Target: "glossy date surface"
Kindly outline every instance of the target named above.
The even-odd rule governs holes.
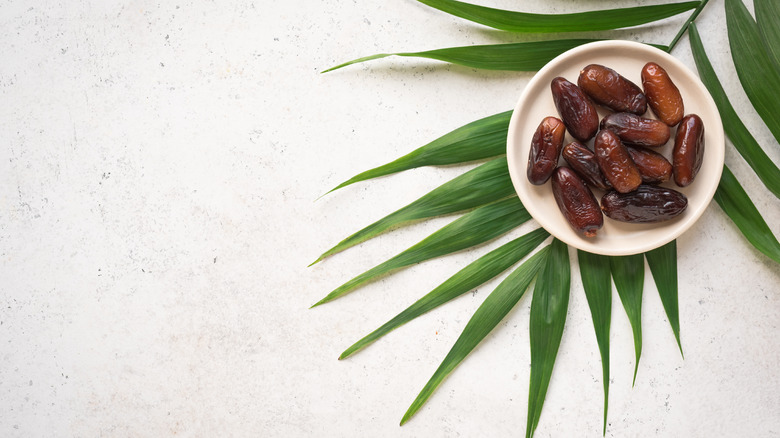
[[[640,173],[643,183],[648,184],[658,184],[668,181],[671,177],[673,172],[672,165],[664,156],[654,151],[640,147],[626,146],[627,151],[636,165]]]
[[[595,154],[600,168],[602,172],[614,189],[621,193],[626,193],[635,190],[642,182],[641,174],[631,158],[627,150],[615,133],[608,130],[601,130],[596,137],[594,145]]]
[[[647,100],[641,89],[635,84],[612,69],[598,64],[591,64],[582,69],[578,78],[578,85],[592,100],[617,112],[627,112],[641,115],[645,113],[647,108]]]
[[[625,143],[636,145],[651,147],[657,147],[665,145],[670,138],[671,133],[668,125],[658,120],[644,118],[630,113],[623,112],[608,115],[602,119],[600,125],[601,129],[608,129],[616,134]]]
[[[623,222],[636,223],[653,223],[669,220],[684,212],[688,204],[687,198],[681,193],[672,189],[649,185],[641,185],[635,191],[623,194],[615,191],[608,192],[601,199],[601,209],[609,218]]]
[[[665,70],[660,66],[653,62],[649,62],[643,68],[641,72],[642,83],[647,100],[649,105],[656,116],[667,125],[672,126],[677,125],[684,115],[684,105],[682,97],[679,90]]]
[[[704,137],[704,126],[700,117],[694,114],[690,114],[683,118],[678,127],[672,156],[674,171],[673,169],[675,183],[680,187],[684,187],[692,183],[699,171],[702,165],[705,146]]]
[[[586,237],[595,237],[598,231],[603,225],[603,214],[595,197],[583,180],[567,167],[560,167],[555,170],[552,179],[552,188],[554,197],[559,208],[569,224],[575,231]]]
[[[537,128],[532,139],[527,169],[527,176],[530,182],[535,185],[540,185],[545,183],[550,177],[557,166],[558,161],[561,151],[565,133],[565,127],[562,121],[554,117],[546,117]]]
[[[578,142],[572,142],[563,147],[562,155],[567,164],[590,186],[606,190],[612,187],[602,173],[595,155],[590,149]]]
[[[562,120],[570,134],[575,138],[583,142],[587,141],[593,137],[598,129],[599,119],[596,109],[588,97],[574,84],[562,77],[556,77],[551,82],[551,89],[553,96],[554,103]]]

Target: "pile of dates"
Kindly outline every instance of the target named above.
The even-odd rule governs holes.
[[[561,211],[574,230],[586,237],[594,237],[603,225],[603,214],[614,220],[632,223],[649,223],[665,221],[680,215],[687,207],[687,198],[679,191],[657,185],[673,179],[677,186],[684,187],[692,183],[701,167],[704,150],[704,129],[702,119],[696,114],[685,115],[682,96],[665,69],[651,61],[641,69],[642,89],[607,66],[590,64],[581,71],[576,85],[559,76],[552,80],[551,87],[554,103],[561,118],[545,117],[533,135],[526,176],[533,185],[543,185],[551,178],[553,195]],[[664,146],[670,139],[672,126],[676,128],[671,162],[660,153],[653,150]],[[600,120],[594,103],[613,111]],[[591,188],[605,190],[600,206]],[[563,146],[566,130],[576,140]],[[658,120],[643,117],[649,106]],[[561,155],[569,167],[557,166]],[[586,145],[595,137],[591,148]]]

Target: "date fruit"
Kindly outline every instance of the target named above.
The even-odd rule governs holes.
[[[626,145],[626,149],[639,170],[643,183],[648,184],[657,184],[665,182],[671,178],[673,169],[671,163],[662,155],[654,151],[640,147],[634,147]]]
[[[670,131],[669,126],[660,121],[651,119],[643,118],[634,114],[623,112],[610,114],[605,117],[602,120],[600,125],[601,129],[608,129],[618,135],[622,142],[634,145],[653,147],[658,147],[667,143],[670,138]]]
[[[581,71],[578,78],[578,85],[592,100],[617,112],[627,112],[641,115],[645,113],[647,108],[647,100],[641,89],[635,84],[613,70],[602,65],[590,64]]]
[[[563,158],[569,165],[588,185],[606,190],[612,187],[602,173],[598,164],[595,154],[585,146],[578,142],[572,142],[564,146],[562,153]]]
[[[600,168],[602,172],[614,189],[621,193],[626,193],[634,190],[640,185],[642,181],[640,173],[637,167],[634,163],[625,147],[620,141],[616,134],[608,130],[602,130],[597,134],[594,145],[595,153]]]
[[[552,188],[554,197],[559,208],[570,225],[575,231],[587,237],[595,237],[598,231],[603,225],[603,215],[595,197],[583,180],[567,167],[558,167],[553,174],[552,181]]]
[[[599,119],[595,107],[589,99],[576,85],[561,77],[556,77],[551,82],[551,88],[555,105],[562,120],[566,128],[573,137],[583,142],[587,141],[593,137],[598,129]]]
[[[613,191],[606,193],[601,200],[601,207],[604,213],[612,219],[624,222],[635,223],[650,223],[666,221],[680,215],[687,207],[688,201],[684,194],[672,189],[649,185],[641,185],[634,192],[623,194]]]
[[[537,128],[533,137],[530,150],[527,171],[527,176],[530,182],[535,185],[540,185],[545,183],[550,177],[557,166],[559,155],[560,155],[565,133],[565,127],[562,121],[554,117],[546,117]]]
[[[649,62],[643,68],[641,72],[641,77],[644,90],[648,103],[652,110],[659,119],[669,126],[675,126],[682,118],[684,114],[684,106],[682,97],[679,90],[673,82],[666,71],[660,66],[653,62]]]
[[[690,184],[696,176],[702,165],[705,145],[704,138],[704,126],[700,117],[695,114],[689,114],[683,118],[678,127],[672,156],[673,162],[674,181],[679,187],[684,187]]]

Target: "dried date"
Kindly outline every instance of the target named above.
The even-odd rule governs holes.
[[[641,72],[641,77],[644,90],[648,103],[652,110],[659,119],[669,126],[674,126],[678,124],[684,115],[684,105],[682,97],[679,90],[673,82],[667,72],[660,66],[653,62],[649,62],[643,68]]]
[[[624,222],[635,223],[651,223],[669,220],[683,213],[687,207],[688,201],[684,194],[672,189],[649,185],[641,185],[634,192],[623,194],[613,191],[606,193],[601,200],[601,207],[603,212],[612,219]]]
[[[670,138],[670,131],[669,126],[660,121],[651,119],[643,118],[631,113],[622,112],[608,115],[602,120],[600,125],[601,129],[608,129],[618,135],[621,141],[634,145],[653,147],[661,146],[667,143]]]
[[[597,134],[594,145],[595,154],[602,172],[614,189],[621,193],[626,193],[635,190],[642,182],[641,175],[637,167],[634,163],[625,147],[620,141],[616,134],[608,130],[602,130]]]
[[[540,185],[545,183],[551,176],[557,165],[563,142],[565,133],[565,128],[562,121],[554,117],[546,117],[537,128],[532,139],[527,169],[527,176],[530,182],[535,185]]]
[[[612,187],[602,173],[595,155],[590,149],[578,142],[572,142],[564,146],[562,153],[563,158],[576,173],[590,186],[606,190]]]
[[[555,105],[562,120],[570,134],[575,138],[581,141],[587,141],[593,137],[598,129],[599,119],[595,108],[589,98],[576,85],[561,77],[557,77],[551,81],[551,89],[553,96]]]
[[[690,114],[685,116],[679,124],[675,140],[672,158],[673,158],[674,178],[675,183],[680,187],[684,187],[690,184],[696,176],[702,165],[705,145],[704,138],[704,126],[700,117],[694,114]]]
[[[613,70],[602,65],[590,64],[581,71],[578,78],[578,85],[592,100],[617,112],[627,112],[641,115],[645,113],[647,108],[647,100],[641,89],[635,84]]]
[[[570,225],[575,231],[586,237],[595,237],[598,231],[603,225],[603,214],[595,197],[583,180],[567,167],[558,167],[553,174],[552,181],[552,189],[554,197],[559,208]]]
[[[639,147],[634,147],[626,145],[626,148],[633,161],[636,165],[640,173],[643,183],[648,184],[658,184],[668,181],[672,175],[672,164],[662,155],[654,151]]]

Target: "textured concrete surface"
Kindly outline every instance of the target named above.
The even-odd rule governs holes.
[[[399,428],[399,419],[498,279],[395,331],[349,360],[336,361],[340,352],[478,256],[535,226],[533,222],[483,247],[417,265],[369,285],[333,303],[310,311],[307,307],[344,281],[402,250],[452,219],[440,218],[389,233],[310,268],[305,266],[336,241],[464,171],[457,167],[420,169],[356,185],[314,202],[317,197],[354,173],[390,160],[466,122],[512,108],[531,73],[486,72],[415,59],[385,59],[324,75],[318,72],[339,62],[373,53],[522,40],[472,25],[409,0],[365,3],[349,1],[138,2],[6,2],[0,9],[0,286],[0,436],[13,437],[80,436],[329,436],[484,437],[519,436],[525,429],[529,365],[528,296],[450,377],[410,423]],[[613,299],[611,399],[607,437],[767,437],[780,435],[780,344],[776,335],[780,297],[780,268],[748,245],[728,218],[713,203],[696,227],[679,240],[680,310],[685,361],[681,359],[649,274],[643,312],[644,350],[635,388],[631,388],[633,349],[628,323],[617,298]],[[602,400],[600,362],[587,305],[575,274],[566,329],[537,437],[600,436]],[[780,163],[780,148],[756,115],[739,86],[728,52],[722,0],[712,0],[698,21],[708,51],[735,107],[775,162]],[[776,233],[780,235],[780,206],[729,144],[726,160]],[[598,36],[667,43],[685,18],[680,16],[656,25]],[[603,6],[558,0],[524,2],[525,11],[556,12]],[[673,54],[693,67],[686,37]],[[483,4],[516,9],[516,1],[494,0]],[[620,1],[616,5],[656,3]]]

